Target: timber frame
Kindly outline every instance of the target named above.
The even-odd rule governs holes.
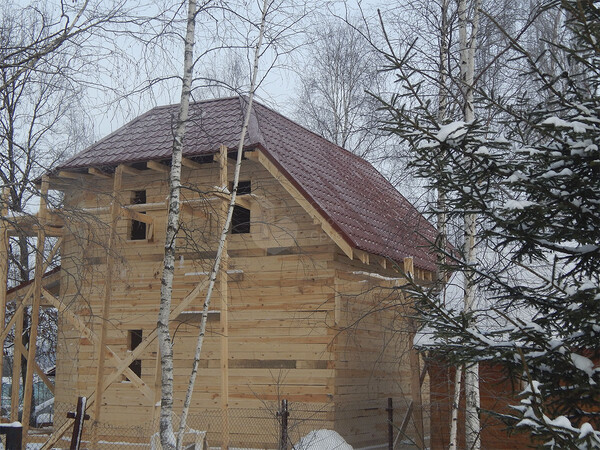
[[[144,330],[144,337],[134,350],[124,352],[113,347],[110,327],[115,293],[122,282],[115,279],[116,268],[120,263],[118,249],[121,244],[118,235],[125,221],[134,220],[146,224],[146,244],[155,243],[160,246],[160,214],[166,216],[167,202],[154,201],[139,205],[127,205],[125,190],[131,190],[131,180],[149,176],[165,176],[170,169],[160,161],[147,161],[145,170],[125,164],[118,165],[113,171],[91,167],[84,172],[63,170],[40,179],[40,210],[35,216],[7,217],[6,200],[2,202],[0,229],[0,284],[5,287],[7,283],[9,237],[18,233],[36,237],[35,271],[32,283],[12,294],[0,288],[0,331],[3,343],[14,326],[16,335],[23,332],[23,314],[26,306],[31,306],[31,337],[28,349],[19,343],[14,349],[13,379],[18,379],[21,371],[21,354],[30,362],[27,366],[22,417],[30,416],[34,372],[54,393],[55,387],[35,362],[37,328],[40,308],[52,307],[57,309],[62,321],[81,339],[86,339],[95,353],[94,387],[80,394],[87,397],[87,409],[95,422],[103,421],[103,398],[109,388],[126,377],[147,405],[153,405],[154,415],[158,413],[157,400],[159,396],[159,357],[153,370],[154,380],[138,376],[130,367],[133,361],[151,353],[156,355],[156,330]],[[48,190],[68,191],[70,186],[90,186],[98,183],[111,186],[109,202],[95,206],[84,205],[81,214],[102,215],[108,230],[104,260],[103,290],[100,299],[99,321],[92,326],[90,321],[63,296],[65,287],[58,293],[46,288],[50,278],[43,277],[59,253],[63,258],[66,239],[78,219],[70,211],[48,208]],[[341,264],[350,268],[336,285],[333,327],[342,322],[343,311],[342,300],[347,285],[363,283],[385,285],[392,289],[402,283],[402,272],[428,283],[434,279],[432,272],[414,267],[410,256],[399,263],[356,248],[298,189],[259,147],[245,152],[245,159],[265,176],[274,179],[282,189],[282,194],[290,197],[309,217],[320,240],[332,256],[329,265],[335,273],[341,273]],[[231,290],[228,286],[236,273],[241,273],[228,254],[234,247],[225,248],[218,281],[220,358],[219,369],[221,383],[219,395],[224,425],[222,448],[230,446],[228,410],[230,406],[230,343],[229,316]],[[183,166],[188,170],[218,172],[217,188],[207,198],[189,198],[182,202],[182,214],[197,217],[214,216],[215,223],[222,223],[229,199],[227,147],[222,146],[214,158],[219,168],[184,157]],[[415,350],[411,348],[409,360],[410,405],[406,410],[402,425],[405,430],[411,418],[415,425],[417,442],[424,447],[426,434],[422,412],[421,386],[424,380],[423,367]],[[174,321],[190,309],[203,293],[208,281],[205,275],[188,287],[173,304],[170,319]],[[42,448],[49,449],[70,429],[74,422],[69,419],[59,424]],[[238,195],[237,205],[248,209],[255,208],[262,194]],[[13,383],[10,421],[18,420],[18,383]],[[244,250],[236,249],[237,254],[269,255],[269,249],[263,251],[250,245]],[[15,313],[5,325],[6,305],[10,300],[16,303]],[[51,252],[44,251],[48,238],[56,238]],[[28,438],[28,421],[23,419],[25,444]],[[276,250],[282,254],[289,250]],[[333,346],[344,347],[339,342]]]

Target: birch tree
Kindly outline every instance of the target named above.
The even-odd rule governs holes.
[[[184,72],[179,113],[174,135],[172,162],[169,180],[170,190],[165,252],[161,282],[161,302],[157,326],[161,359],[161,396],[160,433],[161,445],[166,449],[178,449],[182,448],[186,423],[193,392],[203,345],[210,304],[219,271],[227,237],[231,223],[236,198],[243,153],[244,141],[251,115],[252,104],[257,84],[258,67],[266,20],[269,8],[269,2],[264,0],[261,10],[261,16],[254,53],[252,78],[238,146],[233,185],[225,221],[219,236],[218,245],[213,266],[210,272],[207,293],[204,301],[201,324],[190,377],[181,415],[178,433],[175,435],[172,421],[173,403],[173,348],[169,328],[169,319],[175,262],[176,238],[179,228],[182,146],[188,114],[193,74],[193,54],[195,21],[198,13],[195,0],[190,0],[188,4],[187,29],[185,41]]]
[[[475,0],[471,6],[471,17],[467,17],[468,0],[459,0],[458,8],[459,24],[460,58],[460,76],[462,81],[464,122],[469,125],[475,121],[474,90],[475,53],[477,45],[477,36],[479,21],[480,0]],[[479,382],[479,367],[477,363],[465,365],[465,392],[466,400],[465,423],[466,445],[468,449],[478,450],[480,446],[480,433],[479,410],[480,403]],[[467,267],[474,266],[476,260],[475,240],[477,221],[477,215],[467,210],[464,217],[464,246],[463,253]],[[469,314],[474,308],[476,291],[475,276],[473,271],[468,270],[463,273],[464,279],[464,302],[463,306],[465,314]],[[455,383],[455,390],[460,392],[459,371],[457,367],[457,383]],[[457,448],[456,438],[451,444],[451,448]],[[452,407],[457,408],[457,404]]]
[[[375,159],[382,157],[381,147],[385,145],[385,140],[377,126],[379,120],[376,99],[367,92],[377,93],[383,89],[385,84],[385,74],[380,70],[383,64],[381,56],[363,38],[363,31],[359,27],[340,20],[330,21],[318,24],[310,35],[311,41],[307,46],[307,61],[303,63],[303,70],[299,73],[300,87],[295,115],[302,124],[332,142],[364,158]]]
[[[178,447],[172,423],[173,399],[173,347],[169,327],[169,322],[175,266],[176,239],[179,228],[180,210],[182,153],[186,127],[189,116],[189,107],[192,84],[193,71],[196,15],[198,14],[196,0],[188,0],[187,11],[186,32],[184,42],[184,49],[183,72],[180,104],[174,132],[172,159],[169,182],[168,212],[162,275],[161,280],[161,294],[159,314],[157,324],[157,331],[161,362],[161,399],[160,422],[160,437],[162,448],[174,450]]]
[[[226,217],[220,233],[216,255],[209,277],[209,283],[203,305],[200,329],[195,350],[193,364],[182,412],[178,437],[178,447],[180,447],[182,440],[197,375],[207,324],[208,314],[215,285],[219,273],[226,241],[230,228],[235,205],[242,161],[245,136],[247,131],[252,113],[252,105],[257,85],[257,79],[259,67],[259,60],[262,50],[262,45],[267,15],[269,11],[269,0],[263,0],[259,29],[254,51],[253,66],[250,85],[244,118],[237,149],[232,189]]]

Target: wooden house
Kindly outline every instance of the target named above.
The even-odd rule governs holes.
[[[278,439],[236,428],[240,422],[227,419],[233,409],[259,410],[284,398],[306,410],[327,411],[324,427],[338,430],[351,444],[359,447],[385,442],[385,403],[393,397],[398,418],[420,411],[421,366],[410,345],[412,330],[403,315],[411,306],[398,292],[404,270],[425,283],[433,277],[435,258],[428,248],[436,233],[434,227],[366,161],[329,142],[265,106],[254,103],[245,143],[239,190],[225,259],[213,299],[191,415],[213,408],[223,412],[217,444],[275,449]],[[58,412],[74,404],[78,395],[87,395],[92,422],[116,425],[145,425],[156,415],[160,378],[156,332],[167,211],[166,203],[175,106],[156,107],[83,151],[44,177],[41,191],[56,190],[64,195],[61,209],[48,208],[43,200],[34,233],[57,237],[61,263],[60,291],[56,296],[44,289],[39,268],[31,294],[34,304],[51,304],[60,310],[55,386],[55,407]],[[187,384],[207,282],[233,174],[232,165],[247,99],[237,97],[193,103],[184,146],[181,228],[178,237],[171,320],[175,355],[175,412],[181,404]],[[423,418],[416,413],[407,420],[406,433],[418,441],[424,439]],[[66,430],[71,421],[55,415],[55,436]]]

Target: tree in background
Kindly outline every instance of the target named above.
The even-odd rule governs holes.
[[[300,123],[332,142],[362,157],[373,160],[381,156],[381,147],[385,141],[377,126],[380,120],[377,101],[368,92],[378,93],[384,86],[385,78],[380,70],[383,62],[380,55],[364,40],[361,30],[340,20],[331,21],[315,26],[314,32],[310,34],[311,42],[307,45],[308,55],[299,74],[300,86],[295,115]]]
[[[465,253],[437,246],[447,259],[449,269],[461,274],[471,273],[483,300],[468,311],[442,302],[434,289],[424,290],[413,284],[408,289],[419,301],[423,334],[432,333],[424,348],[441,352],[457,365],[483,361],[502,364],[513,375],[523,380],[526,386],[514,414],[503,416],[508,422],[554,449],[600,448],[600,414],[597,410],[600,375],[598,339],[600,312],[600,154],[599,147],[600,125],[600,10],[592,0],[547,2],[531,13],[529,24],[539,17],[566,17],[559,34],[570,37],[565,43],[545,42],[546,52],[536,53],[519,40],[528,36],[524,31],[514,34],[499,27],[511,45],[505,52],[511,54],[520,77],[542,88],[542,95],[530,91],[528,83],[522,83],[512,96],[501,96],[481,84],[476,91],[480,108],[494,108],[500,120],[489,122],[478,120],[441,123],[424,108],[411,111],[400,96],[385,105],[390,113],[389,129],[401,135],[416,151],[415,165],[421,176],[441,184],[448,194],[446,211],[450,218],[477,213],[477,236],[482,252],[477,261],[470,261]],[[401,78],[405,86],[414,86],[409,78]],[[538,64],[543,57],[547,63]]]

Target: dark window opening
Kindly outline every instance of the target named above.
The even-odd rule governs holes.
[[[142,341],[142,330],[128,330],[128,350],[132,351],[136,349],[140,345]],[[141,377],[142,368],[141,359],[136,359],[130,364],[129,368],[139,377]]]
[[[137,221],[138,220],[131,220],[130,237],[131,240],[144,240],[147,238],[146,233],[146,223]],[[135,205],[136,204],[146,204],[146,193],[145,189],[140,191],[133,191],[132,199],[131,203]]]
[[[251,194],[251,181],[238,181],[237,195],[242,195]],[[233,183],[230,183],[229,189],[231,193],[233,190]]]
[[[232,219],[231,230],[232,234],[241,234],[250,233],[250,210],[240,206],[234,206]]]

